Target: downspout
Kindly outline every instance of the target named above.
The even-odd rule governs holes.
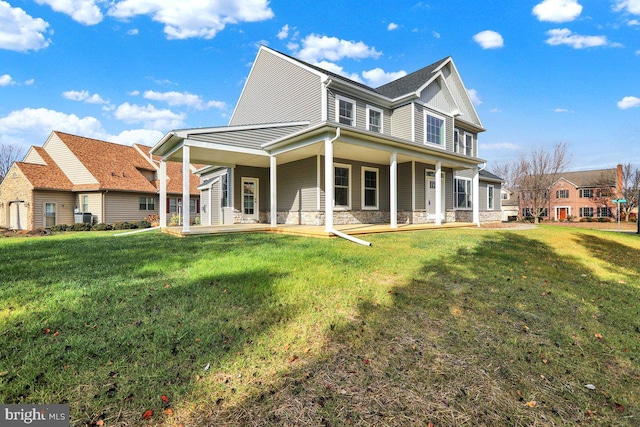
[[[327,231],[337,236],[358,244],[366,246],[371,246],[371,243],[357,238],[344,233],[337,230],[332,226]],[[328,141],[327,143],[332,144],[340,137],[341,132],[340,127],[336,127],[336,133],[335,137]],[[325,203],[333,203],[333,197],[329,198],[325,191]]]

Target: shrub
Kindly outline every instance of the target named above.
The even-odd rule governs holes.
[[[104,231],[113,230],[113,226],[109,224],[103,223],[99,223],[91,227],[91,230],[94,231]]]
[[[129,222],[115,222],[113,225],[113,229],[116,230],[122,230],[135,229],[137,228],[136,224]]]
[[[169,223],[168,225],[172,226],[179,225],[180,221],[180,216],[176,214],[172,215],[169,221]]]
[[[71,227],[65,224],[58,224],[51,227],[50,230],[54,232],[59,232],[68,231],[70,228]]]
[[[91,229],[91,224],[85,223],[76,223],[71,226],[68,227],[67,230],[72,231],[90,231]]]
[[[150,215],[144,219],[152,225],[150,226],[158,226],[160,222],[160,215],[158,214],[152,214],[154,215]]]
[[[142,229],[151,227],[151,223],[148,221],[144,220],[134,221],[133,223],[135,227],[133,228],[140,228]]]

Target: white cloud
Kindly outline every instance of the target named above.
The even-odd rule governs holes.
[[[640,56],[640,50],[636,50],[635,53],[635,54]]]
[[[103,138],[105,134],[104,130],[99,120],[91,116],[81,118],[72,113],[70,115],[56,111],[43,108],[34,109],[30,108],[26,108],[22,110],[13,111],[4,117],[0,118],[0,133],[1,137],[8,135],[21,135],[28,134],[38,138],[42,138],[48,136],[52,130],[57,130],[74,134],[98,138]]]
[[[628,109],[629,108],[640,107],[640,98],[633,96],[624,96],[617,104],[618,108],[624,110]]]
[[[399,27],[398,24],[396,24],[392,22],[388,24],[387,29],[388,31],[392,31],[397,29]]]
[[[619,11],[624,10],[632,14],[640,15],[640,0],[617,0],[613,10]]]
[[[197,38],[211,39],[228,24],[235,24],[239,22],[255,22],[270,19],[274,16],[273,12],[268,6],[268,0],[185,0],[181,1],[169,0],[122,0],[112,3],[107,13],[113,17],[126,20],[141,15],[149,16],[155,21],[165,25],[164,31],[168,39],[180,39]]]
[[[573,111],[567,110],[569,109],[559,108],[555,108],[553,111],[557,113],[569,113]]]
[[[97,4],[97,0],[35,0],[39,5],[48,4],[54,11],[64,13],[70,16],[74,20],[85,25],[94,25],[99,23],[104,19],[101,11]]]
[[[290,29],[288,24],[285,24],[281,29],[277,35],[278,39],[283,40],[287,38],[289,33],[289,29]]]
[[[3,74],[5,75],[0,75],[0,86],[7,86],[15,84],[15,82],[12,77],[8,74]]]
[[[629,21],[626,23],[630,26],[638,26],[640,25],[640,21],[635,19],[633,19]]]
[[[4,49],[22,52],[33,50],[37,50],[48,47],[50,43],[50,39],[45,39],[44,33],[49,25],[47,22],[40,18],[34,18],[29,15],[21,8],[13,8],[9,3],[0,0],[0,49]]]
[[[439,39],[441,38],[441,34],[435,31],[432,31],[432,33],[433,37]]]
[[[482,142],[479,144],[481,149],[486,150],[512,150],[514,151],[519,150],[523,147],[521,147],[515,144],[507,142],[501,143],[482,143]]]
[[[482,102],[476,90],[474,89],[469,89],[468,92],[471,99],[474,105],[477,105],[475,106],[482,104]]]
[[[499,113],[503,111],[499,108],[493,108],[489,111],[492,113]]]
[[[135,29],[132,29],[128,31],[127,32],[128,35],[137,35],[139,34],[139,30],[137,28],[133,28]]]
[[[103,99],[99,94],[95,94],[91,95],[88,91],[74,91],[73,90],[69,91],[63,92],[63,97],[70,100],[83,102],[91,104],[107,104],[108,102]]]
[[[533,8],[532,13],[537,16],[538,20],[558,23],[563,22],[569,22],[574,20],[581,14],[583,7],[579,4],[577,0],[544,0]]]
[[[311,63],[315,63],[323,60],[336,61],[346,58],[354,59],[373,58],[378,58],[383,54],[372,47],[370,47],[361,41],[357,42],[339,39],[335,37],[321,36],[312,33],[302,40],[303,48],[296,54],[300,59]]]
[[[313,64],[326,70],[355,81],[361,83],[362,81],[357,73],[349,73],[344,70],[344,68],[334,63],[326,61],[322,61]]]
[[[378,87],[402,77],[406,76],[407,72],[403,70],[396,72],[386,72],[380,68],[376,68],[371,70],[362,72],[362,75],[369,85],[373,87]]]
[[[112,142],[119,143],[125,145],[130,145],[135,143],[149,146],[153,146],[164,136],[163,132],[157,130],[137,129],[127,130],[120,133],[119,135],[110,137],[108,140]]]
[[[546,41],[547,44],[552,45],[567,45],[577,49],[602,46],[616,46],[616,44],[611,43],[608,41],[606,36],[586,36],[574,34],[568,29],[564,28],[565,29],[552,29],[546,33],[549,37]]]
[[[226,109],[226,103],[219,101],[214,101],[204,102],[202,98],[198,95],[192,94],[188,92],[179,92],[173,91],[167,92],[145,91],[143,97],[147,99],[165,102],[172,106],[181,105],[187,106],[198,110],[202,110],[214,107],[220,109]]]
[[[479,44],[483,49],[487,49],[502,48],[504,45],[504,41],[502,36],[498,33],[494,31],[490,30],[485,30],[474,35],[473,40]]]
[[[35,83],[35,79],[30,79],[25,81],[25,85],[30,86],[34,84]]]
[[[126,123],[142,123],[145,129],[162,130],[178,128],[184,125],[185,113],[175,113],[167,109],[158,110],[153,105],[141,106],[126,102],[118,106],[114,113],[114,117]]]

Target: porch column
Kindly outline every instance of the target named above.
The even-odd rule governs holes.
[[[333,155],[333,142],[326,138],[324,143],[325,153],[325,231],[330,232],[334,226],[333,221],[334,189]]]
[[[397,228],[397,218],[398,214],[397,205],[397,153],[392,151],[390,162],[390,228]]]
[[[441,161],[437,161],[435,167],[435,203],[435,216],[436,214],[435,224],[439,226],[442,224],[442,185],[441,172],[442,166]]]
[[[187,234],[190,230],[190,171],[189,167],[190,159],[190,147],[183,144],[182,148],[183,152],[182,166],[183,180],[182,205],[183,223],[183,227],[182,231]]]
[[[276,157],[271,155],[270,160],[270,213],[271,227],[277,227],[277,169],[276,171],[277,164]]]
[[[472,191],[472,207],[473,221],[478,227],[480,226],[479,207],[479,171],[478,167],[473,168]]]
[[[162,228],[167,228],[167,182],[166,161],[163,159],[161,159],[160,164],[160,168],[159,172],[160,176],[159,209],[159,221]]]

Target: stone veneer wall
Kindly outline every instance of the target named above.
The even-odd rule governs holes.
[[[10,169],[1,186],[1,194],[0,200],[1,204],[0,211],[0,227],[9,227],[9,205],[11,201],[16,199],[24,201],[27,214],[25,227],[28,231],[34,228],[34,201],[33,197],[32,186],[19,169],[14,165]]]

